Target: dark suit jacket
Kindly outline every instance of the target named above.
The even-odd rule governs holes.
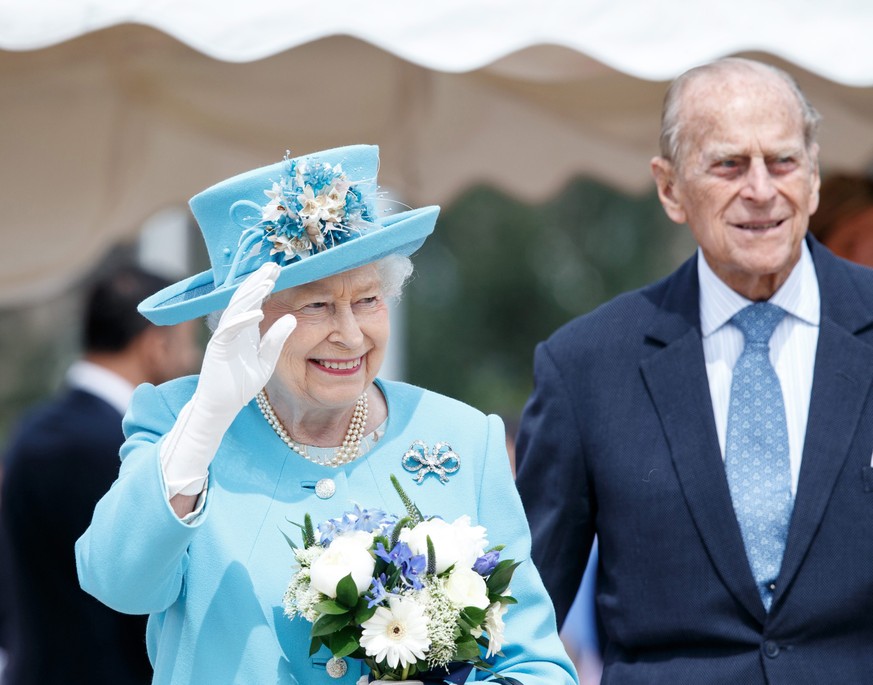
[[[857,684],[873,682],[873,447],[873,271],[842,261],[808,238],[821,291],[821,321],[808,424],[792,521],[771,612],[767,615],[756,590],[732,505],[716,432],[701,340],[696,256],[661,282],[622,296],[564,326],[536,349],[535,388],[523,415],[517,448],[518,484],[532,528],[534,557],[562,621],[577,590],[593,535],[597,533],[600,553],[598,603],[608,638],[603,685],[743,685]]]
[[[120,414],[103,400],[80,390],[71,390],[27,416],[18,427],[5,458],[0,519],[6,539],[4,552],[11,567],[14,623],[10,657],[4,685],[109,685],[143,685],[152,679],[145,647],[145,617],[119,615],[80,589],[75,568],[74,543],[89,525],[96,501],[108,490],[120,470],[119,448],[123,440]]]

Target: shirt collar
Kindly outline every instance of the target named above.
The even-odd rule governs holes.
[[[70,387],[82,390],[94,395],[108,403],[122,414],[126,412],[135,388],[132,384],[122,377],[100,365],[84,360],[80,360],[73,363],[68,370],[66,376],[67,383]]]
[[[818,326],[820,322],[820,294],[814,264],[805,240],[801,247],[801,256],[790,275],[769,301],[779,306],[791,315],[813,326]],[[703,337],[707,337],[723,326],[738,312],[752,302],[730,288],[715,274],[707,263],[700,249],[698,247],[698,275],[700,287],[700,304],[701,332]]]

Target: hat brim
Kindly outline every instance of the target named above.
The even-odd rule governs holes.
[[[392,254],[410,255],[418,250],[433,230],[439,211],[438,206],[429,206],[384,217],[381,228],[301,260],[283,266],[276,281],[274,292],[312,282],[368,264]],[[244,274],[230,284],[215,287],[212,269],[170,285],[142,301],[138,307],[139,312],[155,325],[171,325],[196,318],[225,308],[236,290],[248,274]]]

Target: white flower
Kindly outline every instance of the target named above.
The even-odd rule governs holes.
[[[372,534],[362,531],[356,531],[336,537],[322,554],[311,565],[311,583],[314,588],[328,597],[336,598],[338,582],[350,573],[360,595],[370,587],[375,563],[375,559],[370,551],[373,541]]]
[[[298,567],[292,576],[285,593],[283,601],[286,615],[290,618],[300,615],[309,622],[314,622],[319,617],[315,607],[322,598],[320,593],[311,587],[311,575],[310,568],[313,562],[323,553],[324,549],[318,545],[313,545],[308,548],[297,547],[293,551]]]
[[[340,196],[338,189],[330,188],[325,192],[321,191],[316,195],[311,185],[306,185],[302,194],[298,195],[298,201],[300,205],[299,216],[305,227],[321,228],[322,224],[339,223],[344,215],[345,195]]]
[[[294,556],[301,568],[309,568],[312,564],[324,551],[324,547],[317,545],[313,545],[307,548],[301,547],[297,547],[293,549]]]
[[[477,558],[481,556],[488,544],[485,534],[485,528],[481,526],[471,526],[469,516],[463,515],[450,524],[441,519],[435,518],[420,523],[411,529],[404,528],[400,534],[400,540],[408,544],[414,554],[427,554],[426,540],[429,536],[433,544],[436,558],[436,574],[441,573],[453,565],[471,568]]]
[[[504,636],[505,624],[502,618],[509,606],[500,602],[495,602],[487,608],[485,620],[483,626],[489,637],[489,644],[485,658],[489,658],[501,650],[504,640]]]
[[[284,215],[293,216],[293,212],[285,205],[285,201],[284,192],[285,188],[284,184],[274,182],[271,190],[267,190],[263,191],[266,196],[270,198],[270,202],[262,207],[262,220],[269,222],[277,222]]]
[[[445,667],[453,658],[455,654],[455,633],[461,609],[454,604],[448,596],[445,589],[446,579],[435,576],[429,576],[424,589],[417,595],[417,599],[423,604],[428,621],[428,632],[431,642],[427,660],[428,668],[438,668]]]
[[[299,238],[273,234],[267,236],[267,240],[274,244],[270,251],[270,255],[281,253],[285,254],[285,259],[290,259],[298,254],[306,252],[310,249],[310,242]]]
[[[430,640],[427,633],[427,619],[421,606],[415,601],[408,598],[394,596],[389,599],[389,607],[379,607],[371,618],[362,623],[363,632],[359,641],[368,656],[373,657],[377,663],[386,662],[390,668],[395,668],[398,664],[405,667],[425,657],[425,652],[430,648]]]
[[[452,602],[461,608],[470,606],[485,610],[489,605],[485,580],[477,573],[471,569],[463,566],[456,566],[449,575],[445,587],[446,593]]]

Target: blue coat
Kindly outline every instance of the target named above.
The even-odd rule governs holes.
[[[488,530],[490,544],[507,543],[505,555],[525,562],[517,569],[511,588],[519,603],[508,611],[505,656],[496,667],[527,685],[559,685],[577,680],[557,635],[552,606],[529,556],[529,532],[510,471],[502,422],[459,402],[405,384],[378,382],[388,400],[389,418],[384,437],[362,458],[336,469],[311,463],[291,451],[269,427],[253,401],[245,407],[227,432],[211,467],[204,513],[190,526],[178,520],[164,497],[158,453],[160,441],[195,388],[196,378],[187,378],[158,387],[140,386],[125,421],[126,442],[122,450],[123,463],[117,482],[97,506],[91,526],[77,543],[77,560],[82,587],[120,611],[150,614],[147,642],[157,684],[354,684],[367,668],[350,659],[348,674],[336,680],[325,672],[326,649],[309,658],[310,624],[301,618],[292,621],[283,615],[282,598],[291,574],[293,557],[282,533],[299,541],[299,529],[292,525],[310,512],[315,523],[340,515],[354,504],[402,514],[402,505],[388,478],[394,473],[424,513],[440,515],[450,520],[465,513]],[[461,458],[461,468],[444,485],[432,474],[418,486],[401,465],[401,457],[415,440],[449,443]],[[335,479],[336,495],[324,501],[314,495],[315,482],[326,476]]]
[[[873,398],[873,271],[838,259],[811,238],[809,243],[821,291],[821,320],[802,466],[784,559],[770,614],[766,613],[755,586],[732,505],[714,421],[701,338],[696,256],[660,283],[620,297],[561,329],[536,352],[536,387],[523,416],[518,447],[518,482],[534,534],[534,554],[562,621],[575,594],[595,531],[599,547],[598,603],[608,640],[603,685],[737,685],[860,684],[873,682]],[[566,559],[568,564],[546,564],[551,559]]]

